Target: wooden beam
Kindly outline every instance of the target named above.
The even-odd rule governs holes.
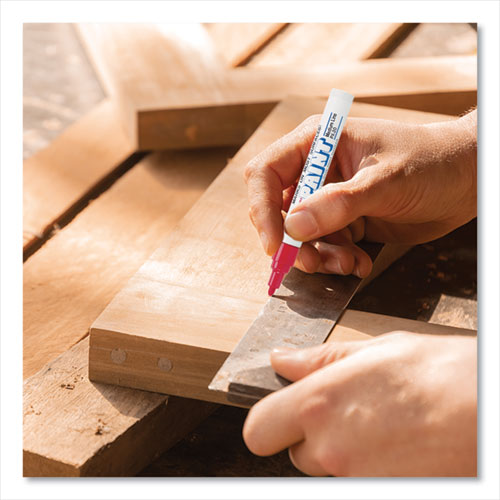
[[[293,99],[280,104],[218,177],[165,241],[112,301],[91,327],[89,377],[93,380],[206,400],[222,401],[221,396],[207,391],[209,382],[228,354],[244,334],[267,300],[266,284],[269,273],[269,258],[263,253],[257,236],[249,221],[243,170],[248,161],[269,144],[292,129],[310,114],[322,111],[324,100]],[[446,120],[450,117],[354,104],[350,116],[397,117],[402,120],[424,122]],[[389,317],[385,324],[396,325]],[[364,332],[370,334],[368,325]]]
[[[249,62],[249,66],[259,67],[303,65],[309,68],[315,65],[323,65],[364,60],[376,57],[386,57],[392,49],[414,29],[415,25],[411,23],[295,23],[290,25],[257,53]]]
[[[42,370],[25,381],[23,404],[23,473],[24,477],[51,476],[130,476],[136,474],[195,427],[215,409],[216,405],[102,384],[91,383],[88,379],[88,337],[47,365]]]
[[[333,86],[352,92],[358,100],[377,99],[382,105],[387,98],[396,106],[458,114],[473,106],[476,100],[476,60],[474,56],[412,59],[377,60],[317,67],[250,68],[246,67],[225,70],[220,64],[206,32],[198,25],[167,26],[132,24],[108,25],[107,24],[79,25],[79,30],[90,57],[104,85],[119,100],[123,119],[132,142],[138,150],[161,149],[177,149],[224,145],[241,145],[250,135],[275,105],[287,95],[327,96]]]
[[[41,241],[58,225],[66,218],[76,214],[91,198],[99,193],[110,179],[120,175],[130,167],[127,161],[134,151],[118,119],[114,104],[107,99],[68,128],[47,147],[23,162],[23,251],[26,258]]]
[[[235,67],[244,65],[251,57],[287,26],[287,23],[206,23],[204,25],[213,41],[217,51],[224,60],[227,67]]]

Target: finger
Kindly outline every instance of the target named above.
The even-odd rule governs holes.
[[[274,454],[304,439],[304,434],[298,418],[297,409],[300,403],[307,395],[302,387],[298,387],[293,384],[269,395],[254,405],[250,410],[243,428],[243,438],[250,451],[256,455],[265,456]]]
[[[294,183],[294,184],[287,188],[283,191],[283,197],[282,208],[284,212],[285,210],[285,216],[288,211],[294,195],[296,187],[297,187],[297,182]]]
[[[311,117],[294,130],[271,145],[249,162],[245,170],[245,179],[247,183],[251,219],[259,234],[264,247],[268,254],[273,254],[277,249],[282,239],[282,221],[279,215],[282,207],[282,192],[296,181],[302,169],[315,133],[318,121],[318,117]]]
[[[289,448],[289,456],[292,463],[297,469],[310,476],[327,476],[328,474],[318,462],[315,458],[315,454],[310,443],[306,440],[294,445]]]
[[[292,238],[302,241],[308,241],[322,237],[335,232],[347,226],[363,215],[369,215],[375,202],[375,198],[370,188],[371,176],[359,172],[356,176],[345,182],[327,184],[298,205],[289,213],[285,222],[285,230]]]
[[[275,172],[269,169],[255,174],[248,186],[249,206],[249,212],[250,218],[259,235],[264,251],[269,255],[273,255],[278,248],[283,236],[283,219],[281,214],[282,204],[282,186],[280,181]]]
[[[318,253],[320,262],[316,269],[316,272],[327,273],[333,273],[343,275],[353,274],[360,278],[367,277],[371,272],[373,266],[371,258],[366,252],[356,245],[352,243],[345,245],[335,245],[323,241],[314,242],[314,246]]]
[[[275,348],[271,354],[271,363],[274,370],[280,375],[291,381],[296,381],[329,364],[344,358],[367,346],[366,341],[352,341],[350,342],[331,342],[308,348],[300,349],[294,349],[282,347]]]
[[[314,273],[318,271],[321,263],[320,255],[318,251],[312,243],[304,243],[301,247],[294,266],[299,269],[307,273]]]
[[[365,221],[364,217],[359,217],[359,218],[352,222],[348,227],[351,233],[352,241],[356,243],[357,242],[363,239],[365,235]]]

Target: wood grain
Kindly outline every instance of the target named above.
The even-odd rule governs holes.
[[[24,383],[23,414],[24,431],[23,456],[23,473],[24,477],[85,476],[130,476],[138,472],[195,427],[215,409],[216,405],[102,384],[91,383],[88,379],[88,337],[50,363]]]
[[[89,377],[93,380],[213,401],[221,401],[220,396],[207,390],[208,383],[257,315],[267,299],[266,283],[269,275],[269,259],[262,251],[256,234],[249,221],[246,190],[243,180],[243,169],[247,162],[269,144],[293,128],[311,113],[322,111],[324,100],[290,99],[278,106],[188,213],[171,234],[112,301],[91,328]],[[444,120],[449,117],[354,104],[350,116],[367,116],[388,117],[420,122]],[[161,370],[158,363],[160,359],[168,360],[169,370]],[[118,360],[112,356],[118,348],[124,354]],[[386,318],[386,325],[391,324],[392,318]]]
[[[368,59],[376,57],[386,56],[395,45],[401,41],[416,25],[409,23],[295,23],[289,25],[264,47],[249,61],[248,65],[254,67],[303,65],[307,67]]]
[[[205,27],[210,35],[218,52],[225,62],[228,67],[235,67],[243,65],[272,38],[286,27],[287,23],[205,23]]]
[[[49,361],[69,348],[86,335],[91,324],[107,304],[199,197],[224,165],[233,150],[219,149],[217,150],[163,154],[157,154],[147,158],[122,177],[105,193],[85,209],[67,226],[53,237],[24,264],[24,378],[33,375]]]
[[[103,388],[88,381],[88,339],[77,343],[86,336],[91,323],[196,200],[222,168],[234,149],[217,149],[192,152],[159,153],[149,156],[125,175],[31,257],[24,266],[24,377],[30,377],[25,386],[24,470],[25,476],[95,475],[128,475],[138,471],[158,452],[164,451],[179,436],[193,427],[207,412],[207,407],[187,400],[170,401],[166,407],[166,397],[146,396],[138,391],[123,392],[120,388],[111,387]],[[109,436],[90,437],[96,428],[96,417],[112,424]],[[121,407],[134,408],[134,414],[122,416]],[[75,390],[59,387],[63,384],[75,384]],[[45,365],[58,356],[54,366]],[[66,444],[71,435],[71,447]]]
[[[80,203],[89,199],[109,177],[116,173],[127,159],[134,151],[118,119],[114,105],[111,101],[106,100],[68,128],[47,147],[23,162],[23,249],[25,253],[48,233]]]
[[[206,146],[241,145],[251,134],[275,105],[288,95],[315,96],[327,96],[333,86],[354,93],[358,101],[377,99],[376,103],[458,115],[476,103],[476,60],[474,56],[413,59],[377,60],[322,66],[263,67],[259,68],[245,67],[226,69],[221,65],[207,32],[199,25],[92,24],[79,26],[79,31],[90,58],[105,87],[119,102],[122,116],[131,141],[138,150],[195,148]]]

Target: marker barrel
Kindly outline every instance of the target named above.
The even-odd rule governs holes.
[[[347,92],[337,89],[332,89],[304,166],[288,212],[290,214],[296,206],[321,188],[324,183],[351,106],[354,97]],[[302,242],[292,238],[285,232],[282,244],[274,256],[272,263],[272,273],[269,282],[269,295],[273,294],[279,287],[284,277],[293,265]]]

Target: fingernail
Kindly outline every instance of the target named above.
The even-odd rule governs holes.
[[[268,252],[269,244],[269,240],[266,233],[265,232],[261,232],[259,235],[261,243],[267,255]]]
[[[303,240],[314,237],[318,232],[318,227],[315,217],[307,210],[302,210],[291,214],[285,219],[285,230],[291,237]]]
[[[297,351],[297,349],[283,346],[278,346],[280,347],[275,347],[272,351],[272,356],[275,358],[279,358],[281,359],[286,358],[293,357]]]
[[[353,274],[359,278],[363,278],[362,277],[359,266],[355,266],[354,271],[353,269]]]

